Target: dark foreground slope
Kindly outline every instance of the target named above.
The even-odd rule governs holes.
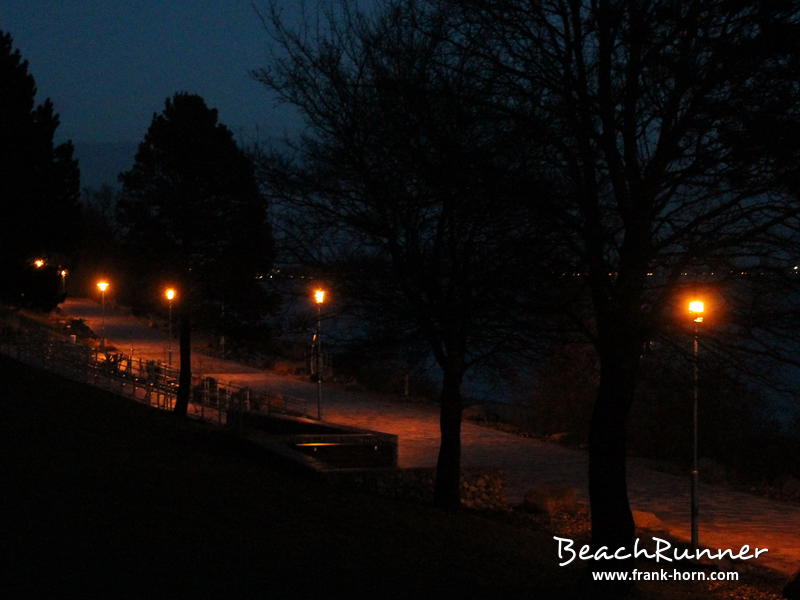
[[[429,507],[375,497],[332,486],[278,464],[220,432],[194,422],[175,423],[169,415],[89,387],[73,383],[0,356],[0,512],[0,587],[5,598],[314,598],[424,598],[456,594],[459,598],[519,598],[559,600],[586,596],[578,591],[582,570],[557,567],[555,544],[550,534],[517,518],[487,517],[469,513],[448,514]],[[756,588],[749,584],[657,583],[637,585],[632,600],[775,599],[778,586],[771,580]]]
[[[170,596],[287,598],[332,595],[408,597],[420,592],[467,591],[469,597],[566,597],[572,588],[566,573],[554,567],[553,541],[546,533],[520,529],[471,514],[451,515],[429,508],[364,495],[329,486],[271,463],[267,457],[244,453],[235,442],[196,423],[173,424],[170,416],[97,390],[30,369],[0,357],[0,400],[2,408],[3,550],[13,559],[3,565],[5,597],[82,597]]]

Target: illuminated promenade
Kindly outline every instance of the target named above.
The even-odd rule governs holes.
[[[745,544],[770,550],[754,563],[789,573],[800,567],[800,506],[766,499],[716,486],[700,484],[700,544],[707,547],[736,549]],[[573,487],[583,502],[587,500],[587,457],[585,452],[468,423],[463,423],[463,466],[502,470],[505,474],[507,499],[512,504],[521,502],[526,490],[537,484],[560,484]],[[439,432],[437,406],[412,403],[373,394],[349,391],[340,386],[326,384],[322,407],[323,419],[394,434],[399,436],[399,463],[401,467],[434,467],[436,462]],[[680,477],[648,469],[644,461],[633,459],[629,463],[629,495],[633,509],[655,513],[673,537],[689,542],[689,477]],[[193,368],[197,373],[258,390],[269,390],[315,401],[316,384],[194,353]],[[105,326],[109,342],[126,351],[132,346],[137,354],[164,359],[164,333],[128,315],[108,311]],[[65,314],[82,318],[95,330],[99,325],[101,305],[86,299],[70,299],[61,308]]]

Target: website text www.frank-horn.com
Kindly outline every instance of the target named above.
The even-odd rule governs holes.
[[[671,570],[663,569],[651,571],[644,571],[636,569],[632,571],[597,571],[592,573],[593,580],[598,581],[738,581],[740,575],[734,571],[707,572],[699,571],[682,571],[675,569]]]

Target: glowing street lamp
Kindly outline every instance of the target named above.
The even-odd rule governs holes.
[[[317,418],[321,421],[321,409],[322,387],[323,381],[321,359],[322,355],[321,348],[321,309],[326,299],[326,290],[319,288],[314,291],[313,297],[318,309],[318,315],[316,333],[314,337],[315,342],[313,346],[317,380]]]
[[[61,280],[61,287],[62,293],[66,294],[66,278],[68,274],[68,270],[66,269],[60,269],[59,273]]]
[[[107,281],[103,280],[97,282],[96,286],[101,293],[102,312],[101,325],[101,349],[105,349],[105,311],[106,313],[105,304],[105,295],[110,285]]]
[[[703,314],[705,309],[705,305],[703,301],[697,300],[693,300],[689,302],[688,309],[691,314],[694,317],[693,321],[700,324],[703,320]]]
[[[694,324],[693,341],[693,458],[691,476],[691,541],[692,549],[696,550],[698,546],[698,521],[699,509],[697,496],[699,471],[698,466],[698,392],[699,368],[698,364],[699,342],[699,327],[703,320],[703,315],[705,311],[705,302],[696,299],[689,302],[688,309]]]
[[[46,265],[46,261],[42,258],[38,258],[33,261],[33,263],[34,267],[38,269],[42,268]]]
[[[167,348],[168,364],[171,368],[172,351],[171,353],[172,327],[172,322],[173,302],[177,294],[175,288],[167,288],[164,293],[165,297],[168,301],[169,305],[168,334],[168,343]]]

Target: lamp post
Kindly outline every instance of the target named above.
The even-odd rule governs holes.
[[[61,280],[61,290],[63,294],[66,294],[66,279],[68,274],[68,270],[66,269],[61,269],[59,273]]]
[[[173,302],[176,296],[176,290],[173,288],[167,288],[164,293],[165,296],[168,301],[169,310],[168,327],[168,341],[167,348],[168,366],[171,367],[172,352],[171,351],[172,329],[172,322]]]
[[[101,293],[102,313],[101,322],[101,349],[105,349],[105,296],[106,292],[110,285],[107,281],[101,280],[96,285],[98,289]]]
[[[317,379],[317,419],[321,421],[321,409],[322,387],[323,381],[321,359],[321,308],[325,301],[326,291],[322,288],[314,290],[314,300],[317,305],[317,325],[315,337],[314,352],[314,356]]]
[[[698,363],[699,343],[699,328],[703,320],[704,302],[699,300],[691,300],[688,306],[689,313],[693,318],[693,429],[691,485],[691,545],[693,550],[698,549],[698,517],[699,513],[698,500],[698,479],[699,475],[698,462],[698,391],[699,369]]]

